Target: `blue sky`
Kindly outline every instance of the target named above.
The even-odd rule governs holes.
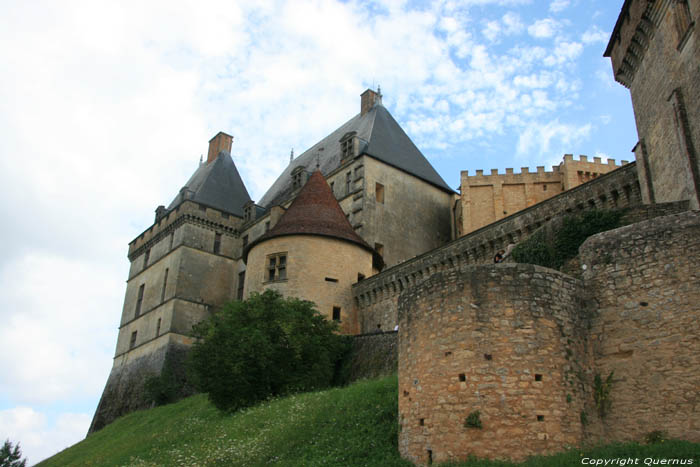
[[[637,139],[628,91],[614,82],[609,61],[601,57],[624,0],[441,0],[433,2],[379,1],[270,1],[34,2],[0,2],[0,180],[6,194],[0,198],[0,214],[5,218],[0,256],[0,438],[20,441],[32,464],[84,437],[112,363],[128,265],[127,243],[151,224],[156,205],[169,203],[196,167],[209,139],[220,130],[234,135],[233,156],[251,195],[257,201],[285,166],[292,147],[297,155],[359,112],[360,95],[368,86],[381,85],[385,105],[452,188],[458,187],[460,171],[558,164],[564,153],[627,159]]]

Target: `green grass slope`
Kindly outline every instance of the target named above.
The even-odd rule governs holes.
[[[291,466],[406,466],[411,464],[400,459],[397,450],[397,385],[396,377],[362,382],[343,388],[296,395],[268,402],[231,415],[220,414],[202,394],[173,404],[124,416],[86,439],[39,464],[45,466],[91,465],[96,466],[259,466],[268,465]]]
[[[359,382],[345,388],[302,394],[271,401],[231,415],[220,414],[202,394],[174,404],[134,413],[121,418],[85,440],[39,464],[45,466],[356,466],[411,466],[400,458],[397,449],[397,381],[395,376],[376,380]],[[700,444],[677,441],[665,441],[650,445],[618,444],[583,451],[574,450],[552,456],[531,458],[520,466],[529,467],[553,467],[582,465],[582,459],[614,459],[639,458],[637,465],[645,465],[645,459],[666,459],[694,460],[691,465],[700,465]],[[474,460],[451,465],[455,467],[492,467],[517,465],[512,463]]]

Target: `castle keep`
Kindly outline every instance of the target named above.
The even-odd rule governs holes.
[[[462,173],[459,195],[449,188],[381,102],[381,93],[369,89],[361,95],[359,113],[291,162],[258,203],[251,199],[231,157],[232,137],[220,132],[210,141],[208,155],[169,205],[157,207],[154,224],[128,245],[131,263],[114,363],[89,432],[94,432],[124,413],[144,407],[144,380],[165,370],[177,372],[191,343],[190,328],[228,302],[270,288],[315,302],[320,313],[339,324],[343,333],[355,335],[359,354],[398,349],[400,453],[418,465],[476,456],[519,459],[590,442],[639,439],[657,429],[676,437],[700,442],[697,390],[700,385],[700,174],[697,148],[700,143],[700,62],[695,21],[700,14],[700,0],[626,0],[606,51],[617,81],[631,90],[639,137],[632,164],[567,155],[550,173],[545,168]],[[590,237],[580,248],[576,264],[565,272],[515,262],[493,264],[493,254],[570,214],[596,209],[622,209],[626,226]],[[609,411],[602,410],[596,377],[611,381]]]

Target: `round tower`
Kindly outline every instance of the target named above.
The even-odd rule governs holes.
[[[353,229],[320,171],[316,170],[310,177],[299,194],[273,228],[250,244],[243,253],[246,264],[246,282],[244,292],[246,297],[252,292],[262,292],[267,289],[273,289],[285,296],[313,301],[322,315],[339,323],[341,332],[351,334],[359,332],[351,290],[352,284],[373,274],[373,255],[377,254]]]

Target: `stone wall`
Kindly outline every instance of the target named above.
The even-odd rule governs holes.
[[[515,173],[512,168],[506,168],[504,174],[499,174],[497,169],[492,169],[490,174],[484,175],[482,170],[477,170],[475,175],[470,176],[468,171],[461,171],[461,194],[456,222],[459,236],[464,235],[524,209],[596,178],[620,167],[611,159],[602,164],[601,158],[595,157],[590,162],[587,156],[581,155],[577,161],[568,153],[561,164],[552,167],[552,172],[545,171],[545,166],[539,166],[535,172],[526,167],[522,167],[519,173]],[[621,161],[624,166],[628,161]]]
[[[392,330],[397,323],[397,303],[399,292],[420,283],[437,272],[450,270],[464,265],[491,263],[495,253],[509,244],[518,242],[526,238],[543,225],[559,214],[574,213],[592,209],[608,209],[641,206],[641,200],[635,163],[630,163],[618,169],[521,211],[431,251],[388,269],[357,284],[352,287],[361,333],[374,332],[379,324],[382,330]]]
[[[159,375],[166,366],[173,371],[175,379],[181,382],[179,396],[184,397],[192,394],[192,389],[185,381],[185,358],[191,343],[187,341],[183,337],[176,334],[164,334],[157,339],[139,349],[117,357],[114,364],[90,426],[88,435],[102,428],[119,417],[136,410],[152,407],[152,402],[148,400],[145,389],[145,382],[149,377]]]
[[[599,309],[590,332],[597,372],[605,378],[613,372],[610,413],[604,418],[602,429],[593,430],[592,436],[607,440],[639,440],[652,430],[663,430],[671,437],[700,442],[700,338],[700,211],[690,211],[683,213],[659,218],[596,235],[588,239],[580,249],[581,264],[585,265],[584,280],[588,291],[596,297]]]
[[[442,462],[463,459],[470,455],[481,457],[523,459],[528,456],[558,451],[583,442],[583,427],[579,417],[585,401],[587,308],[581,282],[558,272],[532,265],[498,264],[493,265],[468,266],[447,272],[439,272],[424,282],[404,291],[399,298],[399,417],[401,425],[399,447],[402,456],[416,463]],[[483,428],[465,426],[467,418],[478,411]]]
[[[640,140],[634,150],[640,169],[640,180],[645,202],[664,202],[690,199],[693,210],[700,207],[700,108],[700,82],[697,78],[700,61],[700,45],[697,22],[700,17],[700,1],[677,2],[672,0],[627,0],[605,54],[611,59],[616,80],[630,89],[637,128]]]
[[[525,264],[466,265],[435,271],[420,282],[407,285],[397,296],[399,335],[399,381],[400,451],[403,457],[420,464],[460,459],[470,456],[521,459],[530,455],[552,453],[573,446],[614,441],[641,441],[651,432],[659,429],[671,437],[700,442],[700,415],[697,390],[700,381],[700,211],[688,211],[654,218],[593,236],[580,247],[579,258],[584,277],[580,280],[556,271]],[[595,375],[605,380],[612,374],[609,411],[602,413],[596,399]],[[685,202],[635,209],[641,218],[685,207]],[[467,419],[478,411],[482,429],[469,426]]]
[[[352,347],[350,358],[350,368],[349,381],[356,381],[360,379],[367,379],[396,373],[398,362],[398,334],[395,330],[389,332],[385,332],[353,336]]]

